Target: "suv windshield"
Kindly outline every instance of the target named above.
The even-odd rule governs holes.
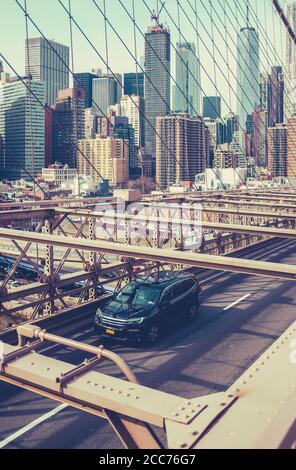
[[[156,288],[151,285],[132,283],[128,285],[117,295],[116,300],[122,304],[126,304],[130,307],[131,306],[136,308],[155,305],[159,299],[160,293],[159,289]]]

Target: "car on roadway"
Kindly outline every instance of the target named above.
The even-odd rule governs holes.
[[[195,275],[183,272],[177,273],[170,271],[162,271],[158,275],[145,278],[140,278],[130,282],[118,293],[113,296],[103,307],[98,309],[95,316],[95,328],[104,336],[123,341],[140,341],[152,345],[157,343],[162,333],[166,332],[171,326],[176,326],[188,321],[192,321],[196,319],[201,301],[201,287]]]

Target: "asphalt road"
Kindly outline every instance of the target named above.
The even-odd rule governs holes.
[[[95,345],[103,345],[119,354],[126,360],[143,384],[188,398],[195,397],[224,390],[235,381],[258,356],[273,343],[276,339],[296,319],[296,284],[291,281],[280,281],[244,275],[211,272],[207,274],[203,283],[203,302],[198,320],[193,324],[187,324],[174,331],[169,331],[157,346],[147,349],[114,343],[101,338],[92,330],[91,319],[68,336]],[[4,383],[0,383],[0,448],[15,449],[40,448],[101,448],[106,449],[121,448],[122,444],[115,435],[111,427],[101,419],[68,407],[61,408],[57,403]],[[276,240],[263,247],[257,248],[247,257],[269,261],[296,264],[296,241]],[[75,364],[82,362],[85,358],[85,354],[60,347],[49,347],[45,353],[53,357]],[[112,365],[104,363],[97,370],[119,376],[118,372]],[[33,422],[41,417],[44,422]]]

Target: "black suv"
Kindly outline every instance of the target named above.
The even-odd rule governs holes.
[[[197,315],[201,299],[201,288],[195,276],[188,273],[174,273],[170,271],[163,271],[157,276],[133,281],[126,286],[100,309],[96,312],[95,324],[102,334],[120,340],[142,340],[150,344],[156,343],[162,333],[170,326],[181,323],[185,320],[194,321]]]

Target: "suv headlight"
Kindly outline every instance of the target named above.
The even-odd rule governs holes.
[[[128,320],[128,324],[133,325],[141,324],[144,321],[145,317],[143,317],[139,318],[130,320]]]

